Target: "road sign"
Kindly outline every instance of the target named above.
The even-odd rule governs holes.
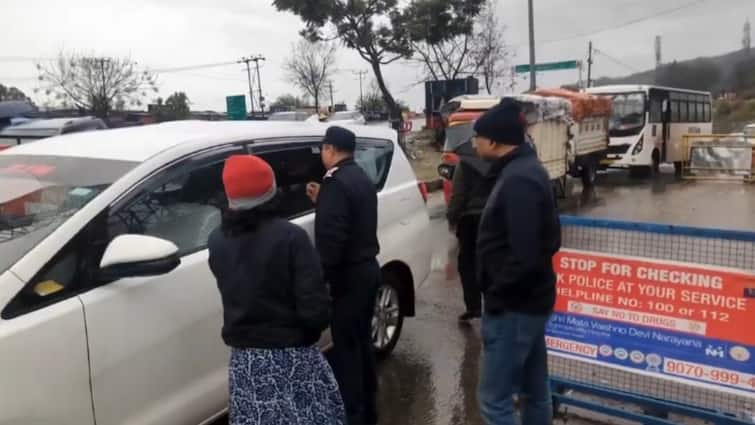
[[[544,71],[551,71],[562,70],[575,69],[579,68],[579,61],[573,60],[569,61],[554,62],[537,64],[535,66],[535,71],[539,72]],[[529,63],[524,65],[518,65],[514,68],[516,73],[526,73],[530,72],[530,67]]]
[[[227,96],[226,99],[227,111],[227,115],[229,120],[247,120],[247,115],[245,95],[236,95],[234,96]]]

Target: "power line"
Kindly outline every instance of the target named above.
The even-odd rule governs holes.
[[[573,40],[574,39],[583,38],[609,31],[620,29],[656,18],[674,13],[697,5],[705,2],[708,0],[694,0],[682,5],[661,10],[648,15],[632,19],[618,24],[607,26],[586,32],[574,34],[570,36],[562,38],[549,39],[538,42],[536,44],[540,45],[556,43]]]
[[[225,62],[221,62],[204,64],[190,65],[174,67],[164,68],[160,68],[152,69],[153,72],[158,73],[167,73],[187,71],[202,69],[219,67],[238,64],[238,61],[229,61]]]
[[[593,48],[593,52],[599,54],[615,63],[628,69],[634,72],[641,72],[640,70],[612,56],[601,50],[594,47]]]

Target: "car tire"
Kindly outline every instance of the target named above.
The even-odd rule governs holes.
[[[376,355],[380,358],[388,356],[394,349],[400,337],[403,325],[404,317],[404,313],[401,307],[401,299],[400,282],[393,274],[387,273],[383,275],[383,280],[376,294],[374,314],[373,314],[371,335]]]

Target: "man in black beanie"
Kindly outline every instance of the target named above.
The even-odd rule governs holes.
[[[484,300],[484,311],[482,321],[483,353],[479,392],[482,417],[488,425],[512,425],[516,423],[513,393],[518,390],[522,393],[522,425],[545,425],[551,423],[552,409],[548,378],[545,328],[554,307],[556,277],[551,260],[560,247],[560,224],[554,195],[548,174],[540,162],[531,144],[526,142],[526,122],[517,103],[510,99],[506,99],[476,120],[474,142],[478,155],[493,163],[488,177],[493,188],[481,216],[477,245],[478,277]]]
[[[321,159],[327,171],[321,184],[308,183],[307,194],[316,205],[315,226],[315,244],[321,260],[326,281],[330,284],[333,306],[331,330],[334,345],[329,356],[334,373],[338,382],[348,417],[348,425],[372,425],[377,423],[377,377],[371,332],[371,325],[378,288],[381,282],[381,271],[376,257],[379,251],[377,232],[377,191],[374,183],[354,160],[356,145],[356,135],[346,128],[332,126],[327,129],[321,148]]]

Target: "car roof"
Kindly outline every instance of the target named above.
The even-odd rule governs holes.
[[[164,123],[91,132],[81,132],[58,136],[19,146],[0,152],[0,155],[38,155],[80,157],[142,162],[158,154],[176,147],[190,144],[198,150],[220,144],[252,140],[306,137],[323,138],[328,124],[279,121],[275,122],[263,121],[176,121]],[[389,128],[364,126],[346,126],[359,137],[395,140],[395,131]]]
[[[5,128],[0,135],[11,136],[30,136],[39,137],[52,136],[60,133],[64,127],[97,120],[93,117],[70,117],[68,118],[40,119],[36,119],[10,127]]]

